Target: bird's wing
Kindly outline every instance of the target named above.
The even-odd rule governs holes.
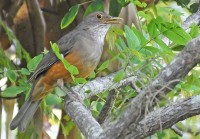
[[[35,71],[29,79],[29,83],[30,82],[34,79],[35,79],[42,73],[49,69],[52,65],[58,61],[60,60],[58,58],[55,54],[51,49],[47,54],[45,54],[43,58],[39,64],[38,65]],[[73,37],[71,33],[68,33],[68,34],[62,37],[57,43],[59,47],[60,51],[60,53],[64,55],[65,56],[69,53],[75,42],[76,41],[71,41],[74,40]]]

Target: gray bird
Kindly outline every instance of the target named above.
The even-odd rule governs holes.
[[[117,17],[112,17],[107,14],[103,12],[94,12],[86,17],[76,28],[57,41],[58,47],[59,45],[60,52],[69,63],[77,68],[80,73],[74,77],[78,77],[85,78],[91,74],[96,67],[100,60],[102,54],[105,36],[111,24],[117,24],[121,23],[122,19]],[[73,81],[72,80],[70,73],[66,70],[62,62],[60,61],[51,49],[43,58],[42,60],[31,77],[30,76],[29,82],[33,82],[32,88],[29,96],[21,108],[18,113],[12,121],[10,125],[10,129],[14,129],[18,127],[19,130],[24,131],[34,115],[42,99],[56,87],[57,81],[59,79],[63,79],[65,83],[69,83]]]

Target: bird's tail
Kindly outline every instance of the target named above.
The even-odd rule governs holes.
[[[41,100],[36,101],[32,101],[31,98],[31,94],[20,109],[19,111],[12,121],[10,125],[10,129],[13,130],[18,127],[18,128],[20,131],[24,131],[29,123],[33,117],[41,101]],[[34,87],[34,85],[31,90],[31,92],[33,91]]]

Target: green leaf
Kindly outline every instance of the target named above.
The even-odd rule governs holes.
[[[151,46],[147,46],[143,48],[146,48],[144,49],[150,51],[153,55],[158,54],[160,52],[159,49]]]
[[[122,46],[122,49],[127,49],[127,46],[123,39],[120,37],[119,38],[120,42],[120,46]]]
[[[84,16],[86,16],[91,13],[97,11],[103,11],[103,9],[104,9],[102,0],[95,0],[97,1],[93,1],[87,8],[84,14]]]
[[[118,27],[112,26],[114,27],[112,27],[109,29],[118,35],[123,35],[123,30]]]
[[[142,8],[144,8],[148,5],[146,3],[142,2],[141,2],[138,0],[133,0],[133,3],[138,6]]]
[[[24,68],[23,68],[20,70],[21,74],[26,75],[30,75],[30,73],[28,69]]]
[[[72,75],[76,75],[80,73],[79,72],[77,68],[78,67],[76,67],[72,65],[71,64],[68,68],[68,70]],[[65,63],[64,62],[64,64],[65,64]]]
[[[16,75],[15,71],[8,69],[7,74],[7,76],[11,82],[15,82],[16,80]]]
[[[158,139],[163,139],[165,136],[165,132],[161,131],[158,131],[157,134]]]
[[[65,69],[70,72],[71,76],[72,74],[72,79],[74,80],[74,76],[73,75],[75,75],[79,74],[79,72],[77,68],[78,67],[76,67],[72,65],[67,61],[65,60],[63,55],[59,53],[61,52],[60,51],[58,45],[55,43],[52,44],[51,42],[51,45],[52,49],[58,58],[59,59],[61,60],[64,65]]]
[[[124,7],[125,6],[128,4],[127,0],[117,0],[117,1],[120,5]]]
[[[60,125],[61,123],[62,132],[65,138],[69,135],[69,132],[70,134],[74,126],[74,123],[73,122],[68,115],[65,115],[63,119],[65,120],[67,124],[64,125],[61,121]]]
[[[125,74],[124,70],[119,70],[121,71],[117,72],[113,80],[114,82],[118,82],[122,80],[124,78]]]
[[[117,17],[119,14],[121,10],[122,6],[123,5],[119,4],[117,0],[110,0],[110,2],[109,6],[110,4],[109,13],[112,17],[113,16]]]
[[[143,58],[142,53],[141,53],[138,51],[133,49],[132,52],[134,56],[135,56],[140,60],[144,59]],[[141,50],[141,52],[142,52],[142,51]]]
[[[133,26],[131,29],[132,29],[132,30],[135,34],[140,42],[141,46],[142,46],[146,45],[148,41],[147,40],[143,35],[138,29],[135,29],[137,28]]]
[[[101,110],[103,106],[101,102],[97,102],[96,106],[96,110],[99,111]]]
[[[19,94],[23,92],[28,89],[26,87],[18,86],[12,86],[7,88],[5,89],[7,90],[3,91],[2,96],[7,97],[14,97],[18,94]]]
[[[191,4],[189,10],[193,13],[197,12],[197,11],[199,7],[199,3],[198,2],[196,3]]]
[[[61,22],[61,29],[63,29],[67,27],[67,26],[73,22],[79,10],[80,5],[79,4],[72,6],[69,10],[69,12],[65,14]]]
[[[163,36],[164,35],[172,41],[176,43],[181,45],[185,45],[187,42],[188,41],[181,36],[177,34],[177,33],[170,30],[167,30],[163,32]]]
[[[31,89],[31,85],[28,83],[27,78],[21,78],[17,80],[19,81],[18,82],[20,86],[26,86],[28,90],[30,87]]]
[[[125,37],[127,41],[129,48],[136,49],[140,48],[140,41],[139,40],[133,31],[126,25],[124,29],[125,31]]]
[[[39,54],[41,55],[36,56],[28,62],[27,67],[29,70],[30,71],[34,71],[35,70],[42,59],[43,58],[43,54]]]
[[[192,38],[194,38],[198,36],[200,34],[200,30],[198,26],[194,25],[192,27],[191,25],[190,34]]]
[[[96,73],[93,71],[89,76],[88,78],[91,79],[96,77]]]
[[[163,52],[172,53],[172,51],[161,39],[157,37],[155,40],[155,41],[159,46]]]
[[[101,71],[105,69],[109,66],[110,62],[108,59],[107,61],[103,62],[99,68],[98,67],[98,71]]]
[[[174,32],[175,32],[185,40],[185,44],[186,43],[192,39],[190,35],[186,32],[184,32],[186,31],[181,28],[175,28],[171,30]]]
[[[66,95],[66,94],[62,89],[61,91],[60,87],[56,87],[54,90],[56,95],[60,97],[62,97]]]
[[[148,21],[151,19],[150,15],[147,14],[143,11],[138,11],[138,15],[144,18]]]
[[[76,77],[75,82],[79,84],[83,84],[87,82],[88,81],[84,78],[77,78]]]
[[[157,29],[157,27],[155,23],[155,20],[153,20],[147,25],[147,29],[149,34],[151,38],[155,38],[156,37],[160,34]]]
[[[62,99],[56,95],[54,94],[48,94],[46,98],[45,99],[47,105],[53,105],[60,104],[62,101]]]
[[[191,0],[177,0],[176,2],[179,4],[184,5],[188,5],[190,1]]]

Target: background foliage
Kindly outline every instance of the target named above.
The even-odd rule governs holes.
[[[136,14],[140,24],[140,29],[133,24],[131,26],[125,25],[121,28],[117,27],[112,27],[106,36],[106,40],[110,49],[106,51],[109,55],[109,58],[102,62],[88,80],[91,80],[103,73],[108,74],[114,72],[109,68],[114,61],[118,61],[118,66],[115,70],[119,70],[115,77],[116,83],[125,77],[125,70],[127,66],[131,66],[131,71],[138,77],[137,86],[139,88],[150,82],[158,74],[162,68],[172,60],[176,53],[183,49],[187,42],[199,35],[199,26],[191,24],[189,28],[185,30],[181,26],[186,13],[189,14],[196,12],[200,4],[189,0],[163,0],[155,3],[147,1],[131,0],[109,0],[110,5],[109,12],[111,16],[118,16],[122,8],[123,8],[130,4],[133,4],[137,6],[138,10]],[[43,56],[43,54],[39,54],[30,59],[29,51],[25,49],[16,36],[16,32],[6,23],[4,18],[1,18],[0,25],[9,39],[10,45],[14,45],[16,52],[13,54],[16,56],[13,60],[6,54],[6,50],[0,47],[0,81],[5,83],[0,83],[2,100],[10,98],[19,98],[18,101],[21,106],[30,89],[31,86],[28,82],[28,77],[36,68]],[[197,94],[200,92],[199,65],[179,84],[166,96],[164,96],[163,100],[157,104],[157,107],[164,106],[170,102],[178,99]],[[87,16],[91,12],[104,10],[104,4],[102,0],[94,0],[94,1],[75,3],[74,5],[69,5],[69,11],[65,11],[59,24],[61,29],[71,28],[70,25],[74,23],[76,18],[81,18],[78,16],[81,12],[81,7],[86,8],[82,14],[83,16]],[[129,86],[116,90],[117,94],[116,99],[111,111],[109,112],[110,120],[115,119],[122,112],[124,107],[129,103],[129,100],[137,95],[137,91]],[[62,109],[64,92],[57,87],[53,92],[46,97],[41,106],[43,110],[44,115],[55,122],[59,121],[58,117],[52,113],[52,107],[55,106],[60,109]],[[199,115],[186,120],[177,124],[177,127],[184,131],[185,135],[195,138],[199,138]],[[109,92],[105,90],[105,92],[93,98],[88,99],[84,102],[87,108],[91,110],[93,114],[97,119],[105,103]],[[59,50],[55,43],[52,43],[51,47],[56,54],[73,76],[79,73],[76,68],[65,61],[63,59],[59,54]],[[170,129],[166,130],[161,130],[151,137],[155,138],[167,138],[176,139],[181,138]],[[63,116],[63,119],[69,123],[60,122],[63,135],[65,136],[69,135],[72,130],[74,125],[68,116]],[[18,133],[18,138],[29,138],[34,131],[32,124],[29,129],[24,133]],[[77,79],[74,78],[74,85],[87,82],[86,80],[81,78]],[[64,0],[58,3],[62,5],[66,4]],[[80,133],[75,133],[79,136],[76,138],[81,138]],[[176,9],[178,5],[181,11]],[[49,41],[47,45],[50,45]],[[45,51],[41,53],[46,53]]]

